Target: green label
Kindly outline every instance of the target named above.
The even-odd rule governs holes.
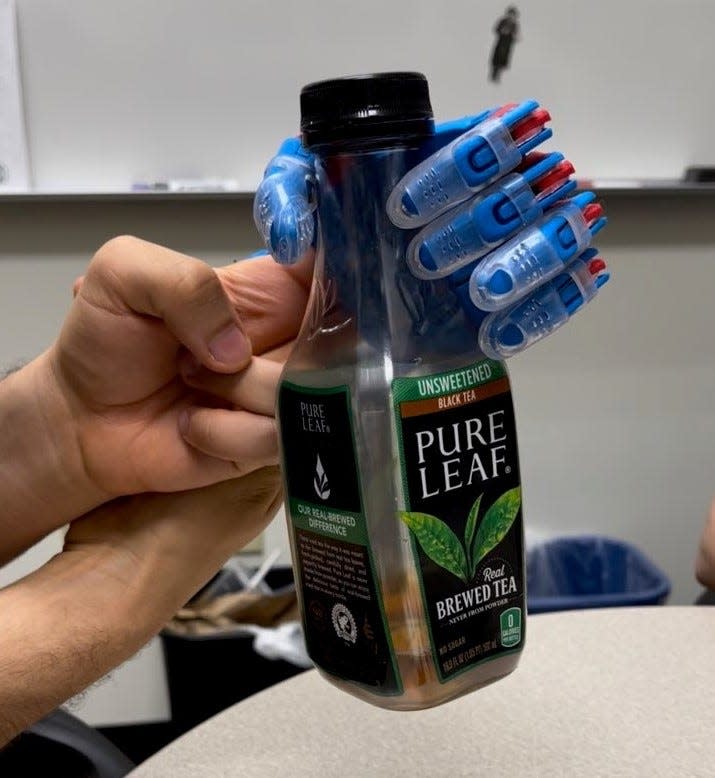
[[[373,691],[387,695],[402,693],[402,688],[386,624],[381,592],[372,557],[365,518],[354,442],[349,388],[345,386],[322,388],[303,387],[284,381],[279,391],[279,414],[287,492],[287,507],[292,531],[297,583],[300,590],[305,639],[309,654],[317,665],[333,675],[367,686]]]
[[[506,373],[502,363],[491,360],[484,360],[474,365],[438,374],[416,378],[399,378],[394,380],[392,386],[393,402],[397,404],[406,401],[428,399],[466,393],[460,399],[464,405],[470,401],[470,392],[487,383],[505,377]]]
[[[515,424],[508,378],[502,364],[486,359],[474,365],[429,376],[393,380],[393,400],[399,446],[405,509],[399,512],[399,519],[408,528],[418,572],[437,674],[443,682],[479,663],[496,658],[521,642],[521,619],[517,642],[503,642],[500,613],[524,609],[524,584],[521,498]]]
[[[520,608],[514,607],[503,612],[500,616],[501,638],[501,646],[508,648],[518,645],[521,641],[522,621],[522,612]]]

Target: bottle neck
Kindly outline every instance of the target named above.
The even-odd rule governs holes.
[[[387,352],[398,362],[432,362],[467,350],[477,355],[475,330],[466,322],[455,294],[446,281],[421,282],[411,274],[406,263],[407,247],[415,232],[397,228],[387,216],[386,205],[389,194],[404,174],[422,160],[425,152],[417,146],[403,146],[324,153],[316,159],[319,228],[316,281],[337,323],[350,322],[363,353],[372,353],[378,359]]]

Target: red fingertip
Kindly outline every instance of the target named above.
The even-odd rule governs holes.
[[[584,218],[589,225],[599,219],[603,214],[603,207],[598,203],[589,203],[583,210]]]
[[[605,261],[600,258],[595,258],[589,262],[588,267],[590,273],[594,276],[601,272],[605,270],[607,266]]]
[[[536,193],[552,192],[567,181],[570,175],[574,173],[575,169],[571,162],[567,160],[562,160],[551,170],[535,182],[533,188]]]
[[[526,117],[515,124],[511,131],[511,135],[515,141],[523,141],[539,132],[543,129],[543,125],[551,119],[549,112],[542,108],[537,108]]]

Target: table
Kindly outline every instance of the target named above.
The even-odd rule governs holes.
[[[655,607],[578,611],[534,616],[529,619],[525,652],[518,670],[502,681],[440,707],[420,712],[398,713],[375,708],[335,689],[311,670],[237,704],[178,739],[132,772],[130,778],[206,778],[290,776],[391,776],[478,776],[501,777],[662,776],[715,777],[715,607]]]

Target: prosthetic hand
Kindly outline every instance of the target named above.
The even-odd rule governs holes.
[[[593,236],[607,223],[593,192],[574,194],[573,166],[559,153],[543,154],[535,149],[553,134],[545,125],[551,116],[535,102],[528,101],[437,125],[424,159],[398,182],[385,205],[390,220],[398,227],[412,232],[407,252],[408,271],[420,282],[446,279],[470,320],[477,327],[480,349],[491,358],[505,360],[553,332],[593,298],[609,277],[603,260],[591,246]],[[254,202],[254,218],[268,250],[280,264],[293,264],[312,253],[316,231],[316,190],[313,158],[296,137],[286,140],[268,166]]]

